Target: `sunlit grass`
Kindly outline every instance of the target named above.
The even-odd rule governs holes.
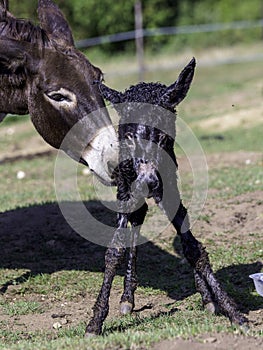
[[[225,198],[229,198],[237,196],[248,192],[252,192],[261,189],[263,185],[263,169],[261,164],[255,166],[231,167],[226,167],[218,169],[212,169],[209,173],[209,186],[210,188],[218,190],[216,196]]]
[[[27,314],[36,313],[41,314],[43,311],[41,304],[37,302],[33,301],[17,301],[15,302],[7,303],[0,305],[1,308],[4,315],[5,314],[11,316],[25,315]]]
[[[83,323],[77,327],[67,330],[62,330],[55,334],[47,334],[43,338],[43,333],[13,334],[7,332],[0,334],[5,338],[12,342],[19,341],[19,345],[10,345],[7,349],[23,349],[28,350],[35,349],[36,345],[40,350],[67,349],[78,349],[82,350],[91,349],[95,350],[110,349],[117,349],[148,348],[150,349],[154,343],[164,339],[171,339],[177,337],[186,338],[203,333],[204,334],[214,332],[233,332],[238,333],[235,327],[231,327],[219,317],[210,316],[206,314],[202,310],[190,311],[185,310],[182,312],[178,311],[171,315],[168,313],[158,317],[152,316],[153,317],[140,318],[132,316],[124,317],[119,320],[115,320],[111,322],[107,321],[105,325],[105,336],[101,336],[88,339],[83,339],[82,335],[85,329]],[[31,338],[31,342],[22,339],[26,337]]]

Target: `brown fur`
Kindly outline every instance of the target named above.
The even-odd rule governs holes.
[[[81,119],[83,124],[77,138],[79,142],[76,147],[73,138],[71,148],[66,150],[76,160],[80,159],[80,150],[86,147],[100,128],[111,124],[108,114],[104,113],[98,127],[98,122],[88,118],[90,113],[104,106],[104,102],[94,81],[100,80],[102,76],[100,69],[92,65],[82,53],[75,48],[72,33],[66,20],[56,4],[50,0],[38,0],[38,9],[39,25],[35,25],[30,21],[15,18],[8,10],[8,1],[0,0],[0,113],[2,117],[7,113],[20,115],[29,114],[34,125],[41,136],[53,147],[59,148],[68,131]],[[62,89],[76,96],[77,103],[74,109],[60,107],[59,102],[53,101],[49,93],[58,91]],[[62,99],[66,98],[61,92],[54,97]]]

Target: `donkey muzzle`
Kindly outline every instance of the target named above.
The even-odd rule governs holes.
[[[85,161],[88,165],[91,171],[95,173],[102,183],[109,185],[115,185],[114,176],[114,170],[118,164],[118,155],[119,151],[117,134],[113,126],[111,125],[99,130],[96,135],[82,153],[81,157],[83,164]]]

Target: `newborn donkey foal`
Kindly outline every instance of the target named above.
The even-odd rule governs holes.
[[[131,313],[134,307],[134,293],[137,285],[136,274],[136,242],[147,211],[146,197],[153,197],[154,201],[165,213],[177,231],[181,239],[184,255],[194,270],[194,276],[197,290],[201,293],[203,305],[214,313],[217,308],[233,322],[241,325],[248,320],[237,310],[235,304],[224,291],[215,277],[210,265],[207,252],[200,242],[195,239],[191,232],[187,212],[181,201],[177,183],[176,171],[177,167],[176,157],[174,153],[175,125],[175,108],[185,97],[189,89],[195,71],[195,59],[192,59],[188,65],[182,70],[177,81],[168,87],[158,83],[140,83],[121,93],[100,84],[100,89],[103,96],[112,103],[120,116],[118,136],[120,144],[119,165],[116,172],[117,190],[117,197],[119,205],[119,213],[117,217],[117,228],[105,257],[105,271],[103,284],[93,310],[94,314],[87,327],[86,334],[101,334],[103,322],[108,314],[110,289],[118,266],[122,261],[127,246],[129,246],[128,266],[124,282],[124,291],[121,298],[121,313]],[[127,228],[128,222],[131,224],[131,229]]]

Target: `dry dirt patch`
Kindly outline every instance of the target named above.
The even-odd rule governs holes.
[[[249,233],[262,233],[263,221],[263,191],[259,191],[243,194],[227,200],[208,199],[202,214],[204,216],[208,218],[205,220],[198,220],[194,227],[194,231],[199,233],[200,237],[205,239],[210,238],[215,238],[214,233],[218,232],[227,233],[234,233],[234,240],[245,239]],[[230,236],[229,238],[229,244],[233,243]]]
[[[194,125],[205,130],[213,130],[219,132],[227,131],[227,130],[240,127],[245,128],[250,128],[260,124],[263,125],[263,105],[260,106],[245,108],[228,113],[211,118],[200,121]]]
[[[214,334],[212,335],[204,335],[201,337],[196,339],[186,340],[178,339],[169,341],[169,340],[161,342],[157,344],[153,347],[153,350],[208,350],[252,350],[261,349],[263,345],[263,339],[256,338],[252,337],[236,336],[231,334]]]

